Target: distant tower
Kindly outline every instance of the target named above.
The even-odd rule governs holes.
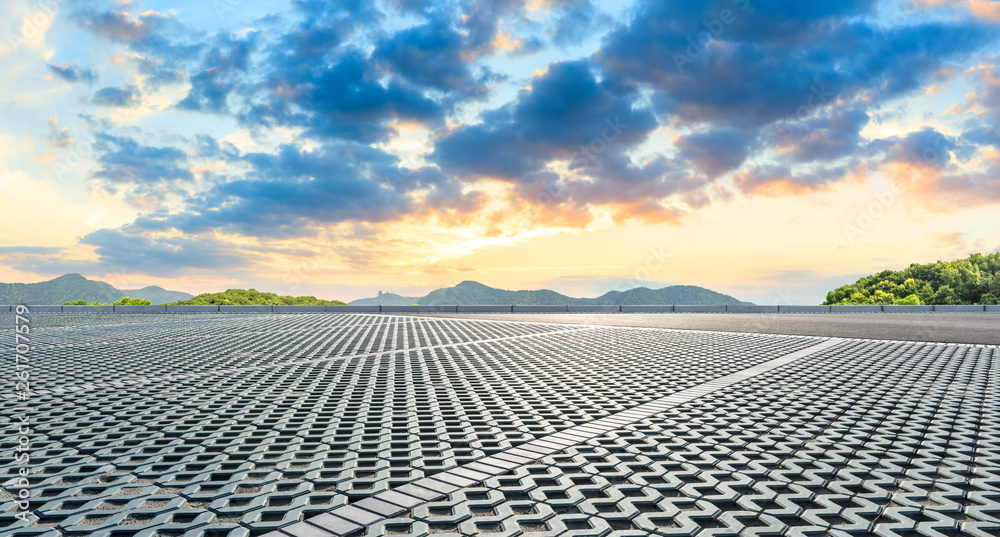
[[[378,296],[381,296],[382,295],[382,291],[380,289],[378,292]]]

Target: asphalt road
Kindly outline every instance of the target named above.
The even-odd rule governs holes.
[[[535,322],[680,329],[799,335],[934,342],[1000,345],[1000,314],[986,313],[907,313],[835,314],[831,313],[811,314],[688,314],[681,313],[647,314],[465,314],[418,314],[424,316]]]

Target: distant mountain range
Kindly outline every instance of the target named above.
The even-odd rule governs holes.
[[[107,283],[88,279],[79,274],[67,274],[48,281],[27,284],[21,283],[0,283],[0,304],[19,304],[58,305],[68,301],[79,300],[94,302],[111,303],[125,296],[145,299],[155,304],[160,304],[190,299],[193,295],[182,292],[166,290],[158,286],[150,286],[134,290],[120,290]]]
[[[574,298],[549,290],[533,290],[511,291],[497,289],[472,281],[465,281],[453,287],[438,289],[422,297],[408,297],[386,292],[377,297],[354,300],[349,305],[438,305],[667,305],[672,304],[699,305],[752,304],[727,295],[696,286],[678,285],[655,289],[640,287],[621,292],[611,291],[596,298]]]

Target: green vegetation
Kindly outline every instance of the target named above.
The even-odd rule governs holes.
[[[884,305],[929,304],[940,305],[963,304],[1000,304],[1000,252],[986,255],[972,254],[968,258],[947,262],[940,261],[930,264],[912,264],[907,268],[900,271],[887,270],[859,279],[856,283],[840,287],[828,293],[825,305],[843,305],[866,304]]]
[[[152,305],[152,302],[148,300],[140,298],[131,298],[126,296],[114,302],[112,305]]]
[[[346,305],[340,301],[319,299],[313,296],[301,296],[295,297],[278,295],[274,293],[261,292],[251,288],[247,290],[241,289],[231,289],[218,293],[204,293],[187,300],[182,300],[170,304],[183,305]]]
[[[140,298],[132,298],[125,296],[109,305],[152,305],[152,302],[148,300]],[[86,300],[75,300],[73,301],[63,302],[63,305],[108,305],[110,304],[93,301],[88,303]]]

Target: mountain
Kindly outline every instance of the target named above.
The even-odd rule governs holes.
[[[412,305],[417,304],[421,297],[411,297],[403,296],[393,293],[383,293],[377,297],[354,300],[348,303],[350,305]]]
[[[733,297],[695,286],[676,285],[653,290],[643,287],[622,291],[611,291],[596,298],[574,298],[549,290],[530,290],[512,291],[497,289],[472,281],[465,281],[455,286],[435,290],[422,297],[403,297],[390,293],[385,293],[378,297],[356,300],[349,303],[351,305],[408,305],[412,304],[427,305],[593,305],[645,305],[668,304],[702,305],[749,304]]]
[[[135,290],[120,290],[107,283],[88,279],[78,274],[67,274],[48,281],[27,284],[21,283],[0,283],[0,304],[19,304],[58,305],[68,301],[79,300],[94,302],[111,303],[125,296],[133,298],[143,298],[157,304],[188,299],[194,296],[187,293],[166,290],[158,286],[150,286]]]

